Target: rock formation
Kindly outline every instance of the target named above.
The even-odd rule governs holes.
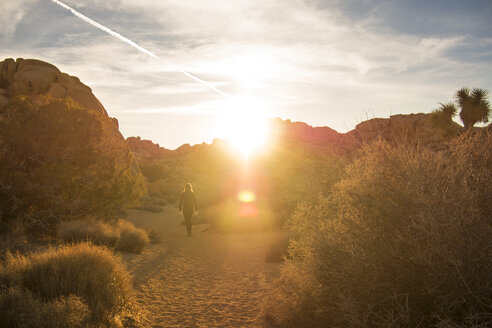
[[[39,60],[19,58],[16,60],[9,58],[0,63],[0,95],[11,98],[20,95],[35,95],[46,94],[56,98],[70,97],[83,107],[101,112],[107,115],[103,106],[93,94],[91,89],[80,81],[78,78],[61,72],[58,68],[51,64]],[[2,102],[0,98],[0,107]]]
[[[159,146],[159,144],[154,143],[150,140],[141,139],[138,135],[137,137],[130,137],[126,139],[126,140],[130,147],[132,151],[136,156],[138,160],[155,159],[159,159],[164,157],[172,151],[165,148]]]
[[[44,223],[48,213],[53,223],[68,216],[113,211],[128,205],[135,205],[145,188],[139,166],[127,143],[119,131],[116,119],[112,119],[90,89],[77,78],[64,73],[49,63],[32,59],[7,59],[0,63],[0,190],[0,197],[10,197],[12,202],[4,202],[0,208],[0,222],[7,222],[15,217],[24,216],[29,208],[30,222]]]

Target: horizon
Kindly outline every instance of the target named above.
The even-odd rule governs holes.
[[[159,58],[151,58],[84,22],[50,1],[31,0],[7,1],[0,4],[0,16],[7,27],[0,34],[0,57],[5,58],[35,58],[52,63],[62,71],[75,76],[91,88],[110,116],[118,119],[123,137],[139,136],[171,150],[185,144],[211,143],[215,138],[224,138],[216,124],[224,116],[246,117],[253,110],[256,118],[278,118],[304,122],[312,126],[327,126],[341,133],[352,130],[356,124],[373,117],[388,117],[395,114],[428,113],[438,107],[438,102],[452,101],[455,91],[464,86],[492,89],[492,48],[491,23],[492,4],[486,1],[464,3],[457,1],[415,2],[365,1],[361,4],[354,1],[298,1],[286,3],[275,0],[265,2],[245,1],[232,4],[222,1],[209,5],[198,2],[139,2],[128,0],[65,2],[87,16],[155,53]],[[231,96],[226,98],[185,75],[175,67],[180,67]]]

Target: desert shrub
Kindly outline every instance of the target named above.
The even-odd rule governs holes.
[[[120,235],[118,241],[116,245],[116,250],[123,251],[127,252],[140,253],[145,246],[149,243],[149,239],[148,235],[146,231],[140,228],[136,227],[131,223],[127,221],[121,220],[118,223],[118,230]]]
[[[116,245],[120,236],[119,232],[116,227],[108,223],[105,223],[99,220],[93,219],[85,219],[83,220],[74,220],[60,223],[58,226],[57,233],[58,238],[64,241],[69,242],[91,241],[93,243],[97,245],[103,245],[114,248]]]
[[[26,316],[28,321],[30,316],[46,316],[50,313],[66,321],[84,322],[84,313],[87,312],[88,322],[95,325],[113,326],[125,316],[131,316],[137,311],[132,302],[132,283],[131,278],[120,259],[112,254],[108,249],[86,243],[52,248],[43,252],[26,255],[10,255],[0,269],[0,282],[3,286],[0,304],[7,310],[1,320],[23,320]],[[32,314],[29,308],[19,309],[20,302],[26,302],[26,306],[32,306]]]
[[[74,242],[89,241],[97,245],[103,245],[114,249],[118,251],[140,253],[145,246],[149,243],[149,238],[146,231],[136,227],[131,223],[124,220],[120,220],[116,222],[104,222],[91,218],[93,219],[77,220],[63,222],[58,225],[57,234],[59,239],[68,242]]]
[[[53,300],[43,301],[38,297],[34,297],[29,290],[24,290],[18,287],[5,287],[0,290],[0,326],[8,328],[21,327],[44,328],[87,327],[89,320],[88,316],[89,312],[87,305],[83,302],[81,298],[72,294],[67,297],[61,296]]]
[[[327,196],[321,196],[316,204],[302,203],[288,222],[292,236],[289,248],[289,256],[280,280],[267,302],[265,309],[267,317],[279,326],[314,327],[420,327],[424,326],[457,327],[484,327],[492,323],[492,206],[490,201],[492,193],[492,134],[466,135],[450,143],[447,153],[432,151],[402,144],[393,146],[381,141],[365,147],[361,156],[346,168],[346,177],[336,185]]]
[[[5,200],[0,203],[0,223],[7,227],[20,216],[30,231],[51,231],[61,220],[94,213],[110,212],[136,205],[145,188],[143,178],[127,145],[107,115],[81,107],[69,99],[56,99],[46,96],[16,97],[0,110],[0,142],[2,146],[0,150],[0,199]]]

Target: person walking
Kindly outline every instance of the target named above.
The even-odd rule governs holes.
[[[198,213],[195,194],[194,194],[191,183],[187,183],[184,188],[183,192],[181,194],[179,202],[179,209],[180,213],[184,216],[188,236],[191,236],[192,232],[192,216]]]

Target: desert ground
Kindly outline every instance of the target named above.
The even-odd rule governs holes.
[[[145,311],[148,327],[265,327],[268,325],[260,318],[261,304],[269,285],[279,274],[280,265],[265,262],[265,254],[270,240],[279,232],[259,233],[227,234],[219,233],[205,224],[201,224],[193,226],[193,236],[187,237],[183,220],[175,208],[168,207],[161,214],[137,210],[130,211],[127,219],[144,228],[157,230],[162,238],[162,242],[151,245],[140,254],[128,254],[122,255],[133,277],[137,301]]]

